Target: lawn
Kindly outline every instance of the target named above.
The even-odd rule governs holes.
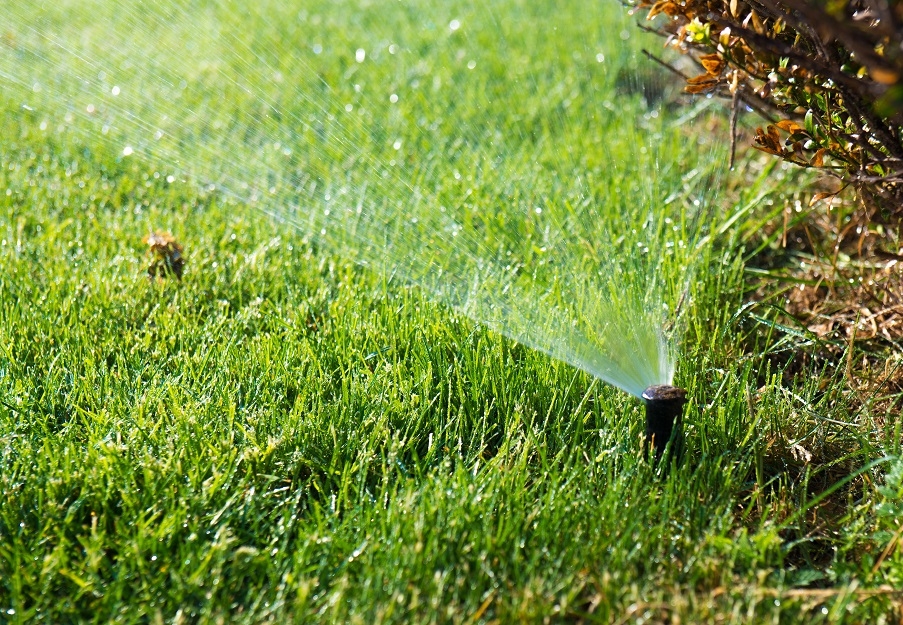
[[[732,173],[712,100],[674,106],[677,95],[640,49],[654,45],[614,1],[564,9],[551,2],[262,2],[252,9],[231,1],[138,3],[95,0],[0,8],[0,536],[0,622],[877,622],[900,617],[903,495],[899,398],[878,387],[867,402],[850,391],[843,361],[797,357],[820,349],[809,332],[779,323],[768,303],[747,302],[749,266],[764,249],[777,255],[789,175],[749,155]],[[641,401],[610,384],[664,370],[673,359],[676,384],[687,389],[684,462],[655,467],[642,454],[643,412]],[[153,231],[173,233],[186,259],[183,275],[148,276],[155,259],[144,239]]]

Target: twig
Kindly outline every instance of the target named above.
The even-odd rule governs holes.
[[[689,76],[688,76],[670,64],[646,50],[647,49],[642,49],[641,51],[646,57],[662,66],[678,76],[685,80],[689,80]]]

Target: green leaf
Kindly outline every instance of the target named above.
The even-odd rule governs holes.
[[[813,112],[810,108],[805,115],[804,124],[807,132],[811,136],[815,136],[816,132],[816,127],[814,121],[814,116]]]

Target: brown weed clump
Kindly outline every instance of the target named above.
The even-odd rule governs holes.
[[[163,278],[172,274],[180,280],[184,270],[185,260],[182,245],[168,232],[154,232],[144,238],[144,242],[147,244],[150,261],[147,271],[150,278]]]

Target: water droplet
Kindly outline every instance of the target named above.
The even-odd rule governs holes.
[[[393,148],[396,150],[400,150],[402,143],[400,140],[396,140],[393,144]]]
[[[132,155],[134,150],[131,146],[125,146],[123,150],[123,156],[128,156]]]
[[[398,102],[398,98],[397,94],[394,94],[394,93],[390,95],[389,99],[390,103],[394,103],[393,104]]]
[[[353,105],[349,103],[347,104],[346,104],[344,108],[345,108],[346,112],[352,112],[354,107],[353,106]]]
[[[317,55],[321,54],[323,49],[322,45],[318,44],[314,44],[312,47],[312,51]]]
[[[89,114],[93,114],[96,110],[94,105],[89,103],[86,107],[86,112]]]
[[[597,54],[595,58],[598,63],[603,63],[605,60],[605,55],[601,52]]]
[[[366,51],[362,48],[360,48],[356,50],[355,55],[355,59],[357,63],[363,63],[366,58]]]
[[[156,561],[157,560],[157,556],[156,555],[152,555],[154,556],[151,556],[150,560],[152,561]]]
[[[121,91],[120,87],[118,86],[114,86],[111,90],[111,95],[116,96],[120,95]]]
[[[461,24],[460,20],[456,19],[453,19],[449,24],[449,28],[452,32],[456,31],[460,28]]]
[[[398,50],[398,46],[395,44],[390,44],[388,48],[389,53],[394,55]]]
[[[476,66],[476,61],[474,60],[470,60],[467,65],[468,69],[474,69]]]

